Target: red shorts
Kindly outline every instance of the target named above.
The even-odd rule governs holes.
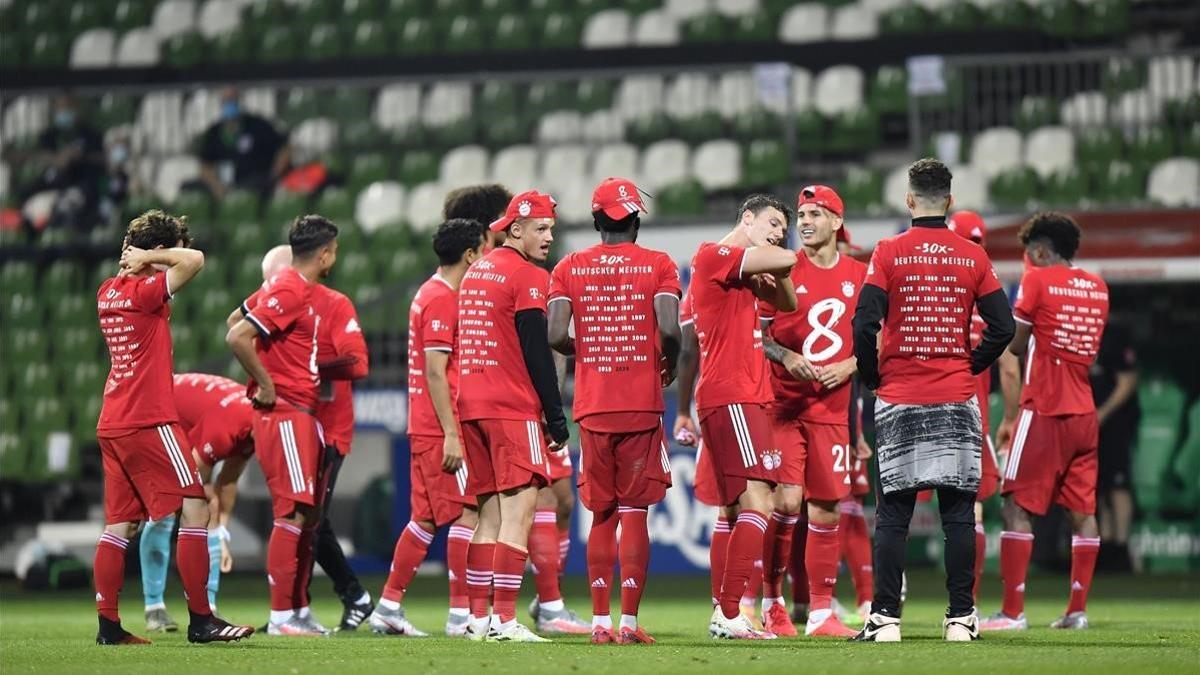
[[[552,452],[548,454],[549,468],[550,473],[549,476],[551,482],[571,478],[574,472],[570,454],[565,447],[557,453]]]
[[[850,472],[853,455],[849,440],[849,427],[844,424],[825,424],[802,421],[778,408],[771,408],[774,437],[782,451],[783,460],[778,479],[780,483],[803,486],[806,498],[822,501],[838,501],[850,494],[851,488]]]
[[[999,486],[999,472],[993,443],[985,427],[983,436],[984,442],[982,453],[982,462],[981,479],[976,501],[981,502],[986,500],[995,495]]]
[[[661,423],[654,428],[638,431],[614,433],[593,431],[580,427],[581,454],[579,486],[582,503],[591,511],[607,511],[617,506],[646,507],[661,501],[671,483],[671,471]]]
[[[1018,416],[1001,492],[1012,496],[1016,504],[1035,515],[1045,515],[1052,502],[1077,513],[1092,514],[1096,511],[1098,424],[1095,413],[1079,415],[1047,416],[1022,408]]]
[[[253,434],[255,448],[272,500],[273,516],[279,519],[293,513],[299,504],[316,505],[324,491],[320,487],[320,473],[323,443],[321,428],[314,416],[294,408],[284,402],[278,402],[273,411],[259,411],[254,415]]]
[[[694,495],[697,500],[704,504],[712,506],[721,506],[717,488],[717,483],[709,451],[707,452],[702,438],[698,440],[695,464],[694,487]]]
[[[733,505],[745,490],[748,480],[760,480],[774,486],[778,481],[783,456],[774,440],[771,424],[766,408],[763,404],[746,403],[728,405],[699,410],[701,430],[712,464],[719,503],[723,505]]]
[[[179,510],[184,498],[205,498],[203,484],[195,464],[186,435],[177,423],[126,431],[121,435],[98,438],[101,451],[104,477],[106,524],[161,519]]]
[[[483,419],[462,422],[465,460],[468,467],[467,494],[473,496],[492,494],[526,486],[544,487],[550,483],[549,453],[544,442],[540,423],[533,420],[512,420]]]
[[[851,461],[850,479],[851,483],[851,495],[855,497],[862,497],[870,494],[871,490],[871,483],[868,468],[869,459],[865,460],[854,458]]]
[[[411,521],[430,521],[439,527],[453,522],[461,516],[464,506],[474,506],[477,501],[466,493],[468,473],[465,461],[456,473],[448,473],[442,470],[443,438],[439,436],[410,436]]]

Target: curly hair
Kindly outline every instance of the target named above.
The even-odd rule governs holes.
[[[459,262],[466,251],[478,248],[483,244],[486,231],[484,226],[478,220],[459,218],[449,220],[438,226],[433,237],[433,248],[438,258],[440,265],[446,266],[453,265]]]
[[[180,245],[190,247],[192,243],[186,216],[175,216],[158,209],[151,209],[131,220],[127,228],[124,239],[126,244],[141,249],[153,249],[158,247],[171,248]]]
[[[1019,230],[1018,239],[1023,246],[1027,247],[1034,242],[1046,242],[1061,258],[1072,261],[1078,249],[1081,237],[1081,231],[1077,223],[1068,215],[1058,212],[1040,212],[1033,215]]]
[[[922,158],[912,163],[908,169],[909,189],[916,198],[927,200],[937,200],[944,199],[950,195],[951,189],[952,174],[946,165],[936,158]]]
[[[453,190],[446,195],[443,207],[443,216],[444,220],[463,219],[471,219],[487,225],[504,213],[513,195],[507,188],[499,184],[493,183],[468,186]]]

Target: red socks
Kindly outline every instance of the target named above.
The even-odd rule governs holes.
[[[986,535],[984,527],[981,523],[977,523],[975,527],[975,565],[974,569],[975,577],[973,591],[973,595],[978,605],[979,592],[986,558]]]
[[[1007,617],[1015,618],[1023,613],[1025,585],[1034,539],[1034,534],[1004,531],[1001,535],[1001,574],[1004,586],[1002,611]]]
[[[805,561],[809,579],[810,611],[830,609],[837,578],[837,568],[840,555],[840,539],[837,525],[821,525],[810,521],[808,527]]]
[[[712,599],[714,605],[718,604],[721,593],[721,588],[725,570],[728,551],[728,544],[731,532],[731,527],[724,514],[718,514],[710,540],[710,572]]]
[[[570,543],[570,528],[568,523],[568,528],[559,530],[559,571],[561,575],[565,569],[569,555]]]
[[[497,545],[496,543],[481,543],[471,542],[467,548],[466,571],[466,581],[471,615],[477,619],[489,616],[489,598],[493,581],[493,568]]]
[[[558,575],[559,551],[559,534],[555,509],[538,509],[535,514],[533,523],[529,536],[529,556],[533,565],[534,578],[539,602],[547,602],[561,599]]]
[[[392,562],[387,580],[381,598],[395,602],[402,602],[407,588],[425,557],[429,546],[434,537],[434,533],[428,532],[415,522],[409,522],[395,544]]]
[[[1092,582],[1097,558],[1101,542],[1100,537],[1088,538],[1073,535],[1072,540],[1071,590],[1069,602],[1066,613],[1081,612],[1086,610],[1086,603]]]
[[[302,535],[301,529],[285,522],[275,521],[268,543],[267,558],[267,569],[270,588],[270,599],[271,609],[277,611],[294,610],[294,594],[299,562],[299,547]]]
[[[449,528],[447,540],[447,561],[450,596],[450,609],[467,609],[469,605],[469,598],[466,573],[468,549],[474,530],[471,528],[456,524]]]
[[[206,528],[198,528],[180,527],[176,544],[176,563],[190,612],[202,616],[210,614],[211,610],[209,605],[207,587],[210,565],[208,546],[208,533]]]
[[[101,534],[94,558],[94,583],[96,594],[96,605],[99,616],[114,622],[119,622],[118,605],[119,593],[123,585],[126,551],[129,541],[117,535],[106,531]]]
[[[529,556],[529,552],[498,541],[495,545],[494,572],[493,579],[494,589],[494,612],[502,622],[506,623],[515,619],[516,615],[515,604],[520,591],[525,566]]]
[[[738,617],[741,598],[756,566],[760,566],[764,535],[767,528],[767,520],[764,514],[751,510],[742,510],[729,538],[728,551],[719,599],[722,612],[726,618],[730,619]]]
[[[789,567],[789,572],[792,583],[792,598],[794,604],[807,606],[810,602],[808,575],[805,562],[806,556],[808,520],[803,512],[794,528],[792,542],[792,548]]]
[[[799,514],[789,514],[774,510],[764,538],[763,561],[762,565],[763,575],[763,598],[782,598],[783,578],[789,566],[791,556],[794,527],[799,518]]]
[[[605,512],[593,512],[593,519],[587,542],[587,560],[593,616],[610,616],[610,596],[613,572],[617,556],[617,548],[616,533],[619,520],[616,509]]]
[[[619,553],[622,583],[621,588],[621,606],[623,615],[636,616],[645,587],[650,552],[647,524],[647,509],[643,507],[618,507],[621,529]]]
[[[842,556],[847,562],[855,586],[857,606],[861,606],[865,602],[871,602],[873,595],[873,567],[871,542],[863,510],[862,504],[854,500],[840,502],[839,506],[841,513],[839,528],[841,535]]]

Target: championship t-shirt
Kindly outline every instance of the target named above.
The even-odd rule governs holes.
[[[1014,311],[1015,320],[1033,327],[1026,356],[1021,405],[1044,415],[1086,414],[1095,410],[1089,378],[1089,370],[1098,353],[1109,310],[1108,286],[1100,277],[1075,267],[1054,265],[1045,267],[1027,267],[1023,275]]]
[[[795,312],[777,313],[773,306],[765,302],[759,302],[760,317],[769,323],[770,336],[782,346],[801,355],[815,366],[830,365],[853,357],[852,317],[866,272],[866,265],[848,256],[839,256],[833,267],[825,269],[816,265],[805,255],[801,255],[791,274],[799,306]],[[777,407],[806,421],[825,424],[845,424],[851,393],[850,380],[831,390],[818,383],[795,379],[781,364],[770,362],[772,387]]]
[[[368,358],[368,351],[353,303],[345,294],[317,283],[313,288],[313,305],[322,325],[317,333],[318,363],[326,363],[340,356],[353,355],[365,365]],[[325,442],[335,447],[344,456],[350,450],[354,427],[353,388],[350,379],[332,379],[322,383],[317,408],[317,418],[322,426]]]
[[[960,237],[945,227],[914,226],[902,234],[880,241],[868,267],[866,282],[887,292],[888,308],[881,335],[880,384],[877,395],[889,403],[922,404],[968,401],[976,392],[976,381],[970,370],[970,323],[976,300],[1001,288],[989,259],[981,247]]]
[[[317,335],[321,318],[313,307],[313,285],[293,268],[286,268],[271,277],[243,306],[245,317],[259,332],[256,348],[259,358],[273,381],[278,399],[315,412],[318,396],[319,374],[317,364]],[[250,380],[247,394],[252,397],[258,391],[258,384]]]
[[[692,314],[700,348],[700,374],[695,396],[697,408],[704,409],[736,403],[769,403],[773,400],[757,307],[757,299],[750,283],[742,278],[742,265],[747,249],[716,243],[703,243],[692,260],[693,275],[689,288]]]
[[[522,253],[510,247],[500,246],[470,267],[459,289],[459,321],[456,345],[460,373],[458,403],[460,421],[483,419],[542,420],[543,411],[526,366],[515,323],[517,313],[526,310],[546,311],[549,280],[549,273],[529,261]]]
[[[409,313],[408,369],[409,416],[408,431],[410,435],[442,437],[443,432],[427,388],[426,369],[426,351],[443,351],[450,356],[446,367],[452,405],[456,399],[459,379],[457,358],[454,351],[458,319],[458,294],[446,280],[436,274],[422,284],[412,302]],[[417,444],[424,449],[430,444]]]
[[[250,454],[254,451],[251,439],[254,410],[242,384],[228,378],[204,373],[174,374],[174,394],[181,424],[193,447],[207,464],[211,465],[237,454]]]
[[[150,276],[119,275],[104,281],[97,291],[97,304],[100,328],[106,342],[110,357],[111,367],[105,386],[97,430],[99,437],[118,435],[123,431],[160,425],[178,421],[178,414],[172,393],[173,347],[169,324],[170,311],[166,272],[158,272]]]
[[[664,409],[661,388],[662,350],[659,342],[654,300],[659,294],[679,298],[681,289],[677,266],[666,254],[641,247],[633,242],[613,245],[600,244],[566,256],[555,268],[551,277],[549,302],[568,302],[571,306],[575,331],[575,384],[573,417],[585,427],[589,415],[620,412],[653,412],[660,416]]]

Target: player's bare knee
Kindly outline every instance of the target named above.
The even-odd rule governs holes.
[[[111,534],[127,539],[132,539],[137,534],[142,521],[130,521],[128,522],[114,523],[105,526],[104,531]]]
[[[478,510],[470,508],[464,508],[462,514],[455,522],[456,525],[473,529],[476,528],[479,522],[479,517]]]
[[[182,527],[195,528],[207,528],[209,523],[211,513],[208,504],[205,500],[196,498],[185,498],[183,502],[180,512],[179,522]]]
[[[840,512],[836,501],[822,500],[810,500],[807,507],[809,521],[818,525],[836,525],[840,520]]]
[[[774,508],[781,513],[792,515],[797,515],[801,512],[804,501],[803,489],[800,486],[780,484],[776,489],[773,496]]]
[[[1072,511],[1068,511],[1073,533],[1078,536],[1091,538],[1099,536],[1098,522],[1094,514],[1088,514]]]
[[[1006,498],[1002,510],[1002,515],[1005,529],[1010,531],[1027,532],[1032,531],[1032,522],[1030,514],[1023,508],[1016,503],[1011,496]]]

